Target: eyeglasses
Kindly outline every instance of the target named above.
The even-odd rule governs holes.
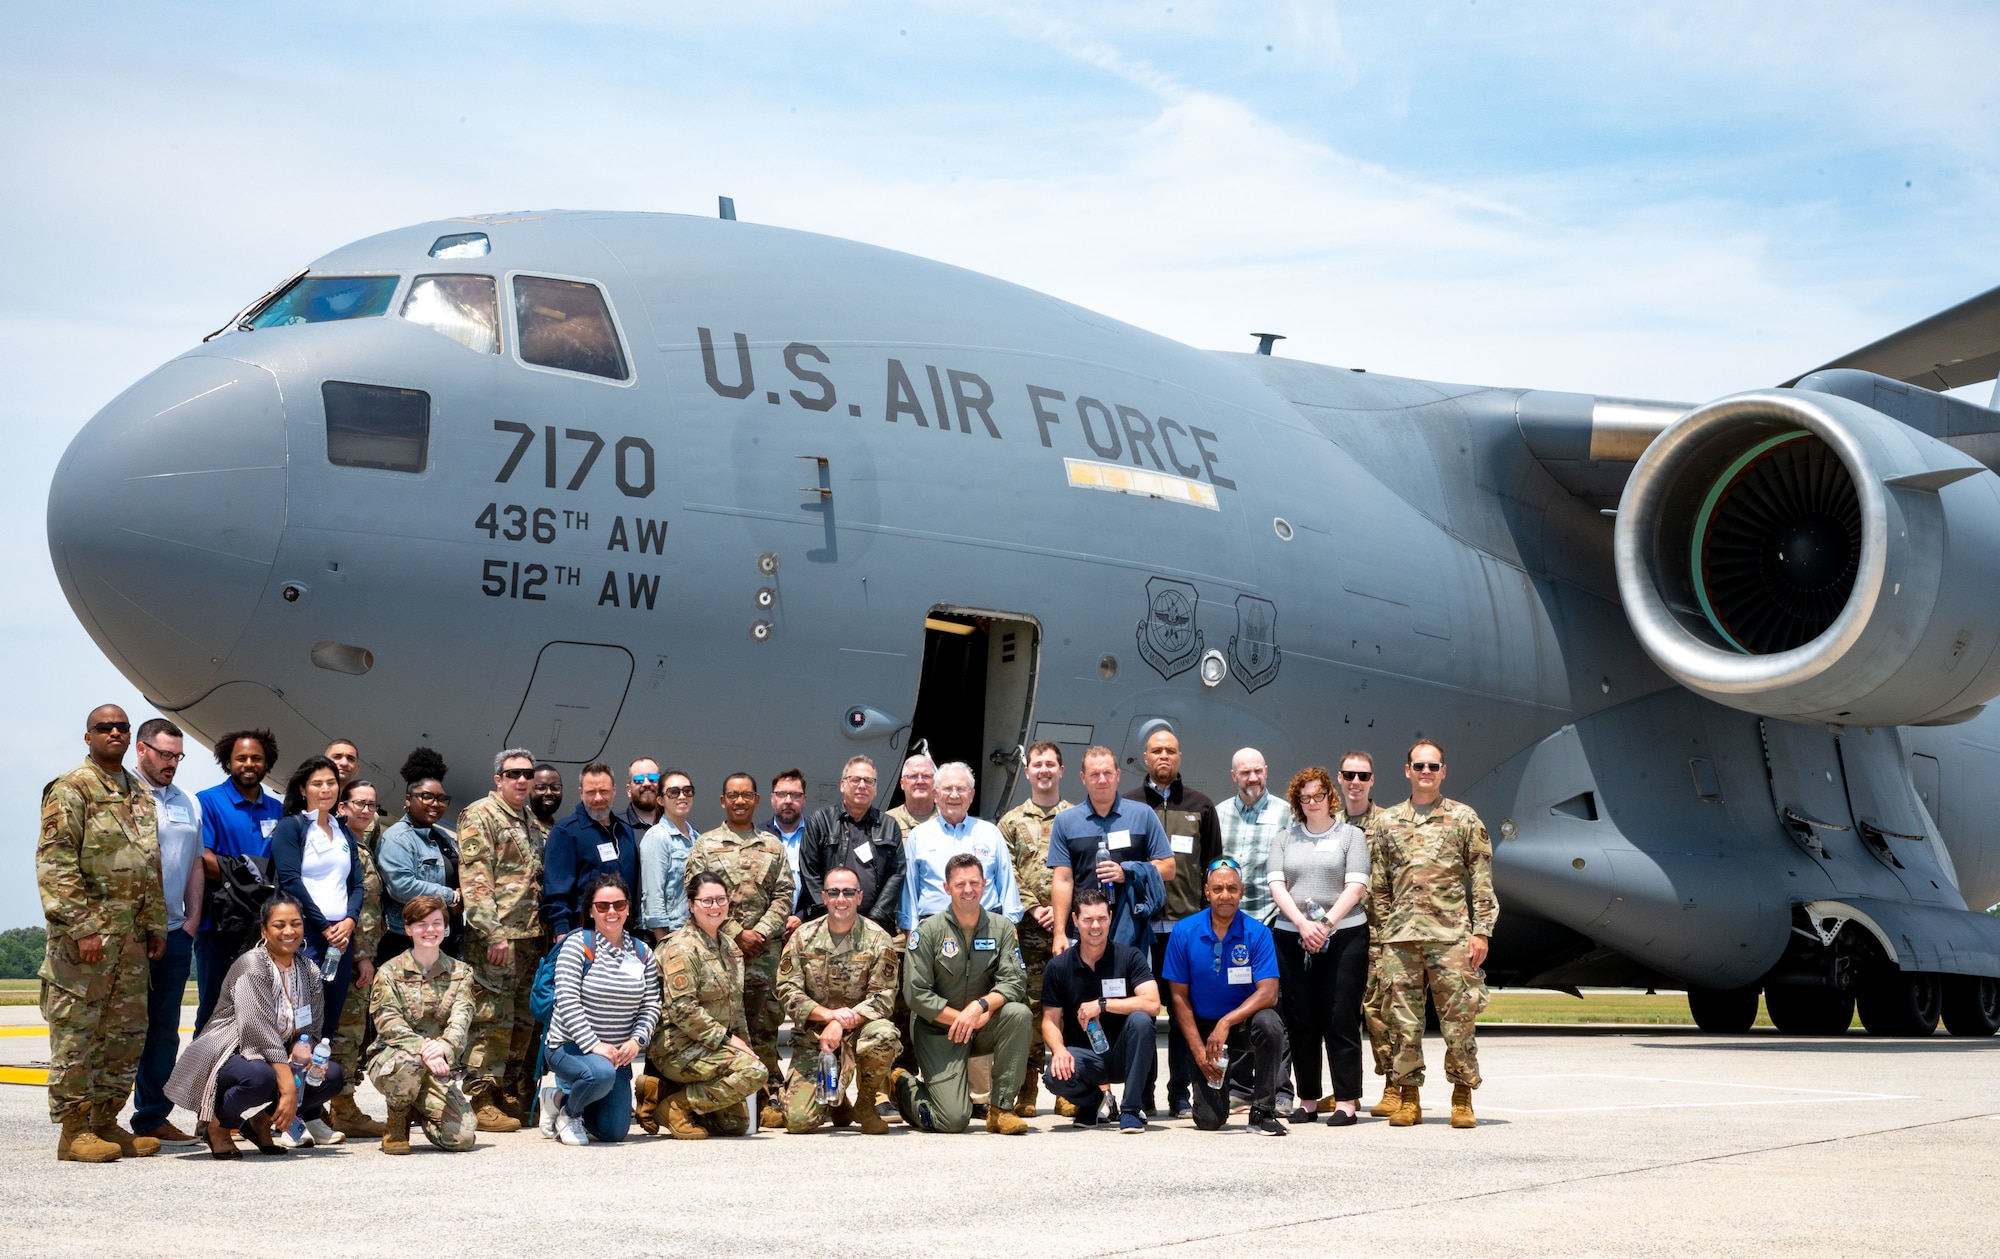
[[[151,744],[146,744],[142,742],[141,745],[168,763],[177,764],[185,758],[185,752],[167,752]]]
[[[695,905],[706,908],[713,908],[726,907],[728,903],[727,896],[720,897],[709,897],[697,898],[691,902]]]
[[[802,791],[795,791],[781,790],[772,792],[773,800],[798,799],[803,799],[806,794]]]
[[[501,776],[511,780],[527,780],[533,778],[535,771],[532,767],[515,767],[501,770]]]
[[[607,901],[599,900],[592,903],[593,909],[600,912],[624,912],[628,906],[628,900],[622,898],[614,901]]]
[[[431,804],[449,804],[451,800],[451,795],[421,791],[410,792],[410,799]]]
[[[857,899],[861,894],[859,889],[825,889],[823,895],[828,899]]]
[[[372,813],[379,811],[376,803],[371,801],[365,802],[350,799],[345,806],[357,812]]]
[[[1324,791],[1316,792],[1301,792],[1300,797],[1301,803],[1319,803],[1328,800],[1328,793]]]
[[[120,733],[129,733],[131,729],[130,721],[101,721],[92,724],[90,728],[91,732],[102,734],[115,732]]]
[[[723,793],[723,799],[731,801],[755,801],[759,796],[755,791],[734,791]]]
[[[648,783],[656,783],[660,781],[660,773],[636,773],[631,776],[631,782],[635,785],[640,785]]]
[[[1442,762],[1430,761],[1421,762],[1413,761],[1409,763],[1409,768],[1418,772],[1436,772],[1441,770],[1445,767]]]
[[[1372,770],[1366,771],[1348,771],[1343,769],[1339,771],[1340,778],[1345,781],[1356,782],[1362,782],[1371,781],[1374,775]]]
[[[679,786],[663,788],[663,795],[670,798],[691,798],[694,794],[693,786]]]
[[[878,780],[873,777],[849,775],[842,778],[843,783],[859,785],[874,786]]]

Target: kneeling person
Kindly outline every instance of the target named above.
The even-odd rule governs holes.
[[[632,1067],[652,1035],[661,1015],[660,970],[650,949],[624,927],[632,909],[630,890],[618,873],[600,873],[585,883],[579,903],[580,927],[564,936],[553,966],[553,1008],[544,1049],[556,1082],[542,1087],[539,1099],[542,1133],[570,1146],[623,1141],[629,1130],[633,1110]]]
[[[1288,1130],[1275,1118],[1279,1065],[1288,1040],[1276,1008],[1279,986],[1275,949],[1270,929],[1239,911],[1243,888],[1237,862],[1226,857],[1210,864],[1204,885],[1209,910],[1180,919],[1171,933],[1161,969],[1173,1000],[1174,1030],[1193,1053],[1199,1072],[1192,1101],[1197,1129],[1221,1129],[1229,1114],[1227,1057],[1252,1054],[1253,1086],[1249,1124],[1251,1133],[1282,1137]]]
[[[967,1127],[972,1113],[967,1064],[972,1056],[992,1054],[994,1061],[986,1130],[1011,1135],[1028,1131],[1025,1122],[1013,1113],[1021,1086],[1031,1029],[1022,963],[1012,922],[982,907],[986,882],[979,857],[963,852],[946,862],[945,883],[951,897],[949,910],[928,917],[910,941],[903,991],[912,1013],[913,1039],[923,1082],[900,1070],[892,1078],[893,1097],[905,1122],[914,1130],[958,1133]]]
[[[744,960],[736,941],[721,930],[731,908],[728,887],[719,875],[705,869],[690,877],[686,887],[691,919],[659,946],[658,960],[665,1000],[660,1025],[648,1049],[649,1077],[640,1091],[641,1107],[652,1106],[651,1127],[664,1127],[675,1139],[704,1139],[711,1134],[740,1135],[748,1130],[749,1115],[742,1103],[764,1087],[768,1072],[750,1045],[743,998]]]
[[[1157,1059],[1152,1021],[1160,1009],[1158,987],[1145,955],[1134,947],[1109,941],[1111,911],[1107,895],[1097,887],[1079,891],[1073,906],[1078,945],[1049,961],[1042,980],[1043,1041],[1054,1047],[1044,1076],[1051,1091],[1074,1105],[1076,1124],[1090,1126],[1097,1124],[1110,1083],[1125,1085],[1119,1120],[1120,1133],[1145,1131],[1144,1112]],[[1096,1022],[1106,1048],[1094,1049],[1089,1026]]]
[[[452,1076],[465,1061],[474,1006],[472,967],[441,952],[449,927],[444,901],[425,893],[404,904],[403,919],[412,948],[383,964],[375,974],[368,1007],[377,1031],[366,1066],[368,1076],[390,1108],[380,1148],[392,1156],[409,1154],[409,1126],[414,1118],[432,1145],[449,1152],[472,1149],[477,1125],[469,1102]]]
[[[821,888],[827,915],[801,925],[786,943],[778,968],[777,996],[796,1029],[790,1076],[781,1096],[787,1132],[808,1133],[830,1117],[836,1128],[856,1119],[864,1133],[885,1134],[889,1128],[872,1103],[874,1098],[888,1091],[888,1077],[901,1050],[901,1039],[891,1021],[902,960],[893,936],[876,923],[859,916],[860,876],[852,867],[837,866],[825,871]],[[838,1087],[830,1103],[822,1101],[818,1056],[829,1053],[839,1057]],[[860,1104],[852,1107],[846,1102],[846,1082],[852,1074]],[[815,1046],[805,1035],[809,1025],[821,1025]]]

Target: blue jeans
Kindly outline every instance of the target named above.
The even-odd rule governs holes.
[[[321,1020],[321,1037],[330,1039],[336,1033],[349,989],[353,981],[356,960],[351,947],[344,951],[335,977],[332,981],[323,983],[323,995],[325,1010]],[[327,947],[324,934],[308,924],[306,931],[306,947],[302,952],[316,967],[321,963]]]
[[[163,1091],[176,1061],[179,1044],[179,1021],[181,1004],[193,960],[195,942],[184,930],[169,931],[163,956],[150,962],[147,1029],[135,1077],[135,1109],[132,1120],[132,1131],[145,1135],[166,1122],[174,1106]]]
[[[545,1049],[545,1060],[554,1073],[563,1096],[559,1104],[563,1113],[581,1117],[591,1139],[616,1143],[625,1139],[630,1130],[633,1104],[630,1065],[614,1068],[608,1059],[580,1048],[574,1041]]]

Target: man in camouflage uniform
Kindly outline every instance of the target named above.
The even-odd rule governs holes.
[[[887,816],[897,823],[902,836],[907,838],[915,828],[935,815],[937,807],[935,793],[935,761],[926,754],[916,753],[905,760],[900,771],[900,783],[904,796],[903,803],[887,811]]]
[[[782,1093],[782,1109],[787,1132],[808,1133],[830,1117],[835,1128],[857,1119],[864,1134],[885,1134],[889,1127],[875,1109],[874,1098],[885,1091],[902,1043],[891,1019],[902,958],[893,935],[859,913],[860,877],[851,867],[834,866],[822,876],[822,894],[827,913],[800,926],[784,947],[777,977],[777,995],[795,1030],[791,1073]],[[840,1057],[838,1098],[828,1106],[820,1102],[818,1056],[830,1052]],[[851,1107],[844,1098],[848,1077],[854,1077],[858,1104]],[[805,1040],[809,1025],[821,1025],[815,1044]]]
[[[519,1074],[517,1059],[533,1055],[536,1025],[527,1005],[542,950],[539,904],[545,831],[526,806],[535,766],[532,753],[518,748],[504,750],[495,759],[494,790],[461,813],[458,835],[461,856],[460,881],[466,931],[466,957],[472,961],[476,983],[471,1046],[467,1059],[468,1088],[481,1132],[518,1132],[522,1121],[501,1108],[501,1085]]]
[[[726,778],[722,796],[725,824],[700,836],[686,861],[685,874],[689,880],[704,870],[718,875],[727,887],[730,901],[729,915],[720,929],[742,953],[742,998],[748,1041],[772,1082],[782,1078],[775,1044],[784,1013],[775,992],[783,929],[792,902],[793,878],[784,846],[775,836],[754,829],[753,817],[760,798],[754,778],[744,772]],[[765,1096],[759,1123],[773,1128],[783,1123],[782,1115]]]
[[[1379,1118],[1393,1115],[1400,1104],[1397,1092],[1388,1082],[1392,1050],[1386,1016],[1386,990],[1383,985],[1382,934],[1375,921],[1375,898],[1364,896],[1362,905],[1370,926],[1369,965],[1362,1003],[1363,1022],[1367,1034],[1375,1073],[1385,1078],[1383,1096],[1369,1113]],[[1373,764],[1371,753],[1358,750],[1345,754],[1339,764],[1337,785],[1343,811],[1341,819],[1368,834],[1371,854],[1377,842],[1373,832],[1387,812],[1372,802]]]
[[[356,855],[363,868],[364,898],[353,942],[357,987],[368,992],[374,972],[374,960],[384,934],[383,883],[376,861],[376,849],[384,826],[376,788],[370,783],[350,788],[360,764],[357,745],[343,738],[328,745],[324,755],[335,763],[343,793],[342,816],[357,838]],[[382,1137],[383,1127],[359,1108],[353,1094],[363,1073],[362,1052],[368,1043],[369,1002],[348,1000],[331,1042],[332,1059],[342,1067],[343,1091],[327,1105],[326,1117],[332,1127],[351,1137]]]
[[[1001,817],[998,826],[1010,850],[1024,912],[1016,927],[1033,1025],[1022,1089],[1015,1114],[1032,1119],[1036,1112],[1038,1084],[1047,1056],[1042,1033],[1042,979],[1052,951],[1054,918],[1052,905],[1053,875],[1046,861],[1054,815],[1074,805],[1060,796],[1064,767],[1059,747],[1054,742],[1038,741],[1029,750],[1025,770],[1032,798]]]
[[[1411,1126],[1422,1121],[1418,1092],[1423,1079],[1424,998],[1427,988],[1436,1007],[1446,1045],[1446,1074],[1454,1086],[1451,1121],[1454,1128],[1476,1126],[1470,1094],[1479,1084],[1474,1022],[1488,1000],[1481,969],[1498,913],[1491,877],[1491,843],[1482,822],[1469,806],[1441,797],[1445,757],[1436,743],[1424,739],[1411,747],[1405,772],[1412,786],[1409,801],[1381,811],[1370,831],[1372,923],[1381,947],[1381,982],[1386,991],[1386,1017],[1392,1049],[1388,1086],[1399,1093],[1391,1126]]]
[[[123,768],[123,757],[131,742],[131,725],[123,710],[108,704],[92,711],[86,722],[87,761],[44,787],[36,865],[47,930],[47,952],[41,971],[41,1010],[50,1027],[49,1103],[52,1120],[62,1126],[57,1151],[58,1160],[97,1163],[157,1153],[160,1143],[152,1137],[135,1137],[118,1127],[117,1117],[131,1091],[147,1028],[148,962],[165,953],[167,925],[154,799],[146,785]]]
[[[388,1154],[409,1154],[409,1123],[416,1118],[430,1144],[452,1152],[472,1149],[477,1120],[469,1101],[449,1078],[450,1070],[465,1060],[473,1015],[475,982],[473,967],[440,952],[430,968],[423,967],[412,950],[390,960],[377,972],[369,1003],[377,1030],[367,1066],[369,1078],[389,1104],[389,1121],[380,1147]],[[443,942],[444,931],[439,928],[434,946]],[[440,1066],[448,1073],[443,1079],[436,1073]]]
[[[717,874],[689,874],[690,921],[667,937],[657,954],[664,999],[660,1023],[647,1052],[648,1076],[635,1091],[642,1127],[651,1133],[663,1127],[675,1139],[698,1140],[713,1134],[736,1136],[748,1131],[749,1117],[741,1103],[763,1089],[770,1077],[749,1043],[743,1003],[744,961],[726,921],[716,921],[715,914],[730,914],[728,905],[705,902],[730,899]],[[662,1082],[684,1086],[670,1093]]]

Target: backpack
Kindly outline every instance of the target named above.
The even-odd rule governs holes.
[[[555,965],[561,950],[559,945],[543,957],[538,965],[531,988],[529,1000],[529,1012],[538,1023],[546,1025],[551,1022],[555,1005]],[[581,928],[583,956],[583,974],[587,975],[595,959],[595,932],[588,928]],[[646,944],[635,935],[628,933],[627,938],[642,962],[650,955]]]

